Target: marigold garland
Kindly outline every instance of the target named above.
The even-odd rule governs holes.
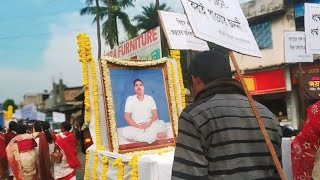
[[[77,38],[78,42],[77,43],[79,47],[78,52],[79,56],[79,60],[82,64],[83,81],[84,93],[84,97],[85,115],[85,120],[86,122],[90,122],[90,101],[89,82],[89,78],[87,64],[87,57],[86,52],[87,54],[86,47],[86,37],[85,39],[86,34],[82,33],[77,34]]]
[[[104,150],[104,148],[101,143],[101,133],[100,122],[99,107],[98,90],[98,86],[96,74],[95,61],[92,55],[92,49],[89,36],[87,34],[83,33],[79,33],[77,36],[79,48],[78,52],[79,54],[79,61],[82,62],[83,74],[84,95],[85,113],[85,121],[89,123],[90,121],[91,116],[90,107],[91,106],[90,99],[90,89],[91,89],[93,97],[93,107],[95,124],[96,140],[96,145],[99,150]],[[88,62],[90,63],[91,73],[91,79],[90,78],[89,80],[88,69]],[[91,81],[91,87],[89,87],[89,83],[90,79]]]
[[[181,59],[180,50],[170,50],[170,56],[175,59],[177,64],[178,74],[180,84],[181,92],[182,108],[184,109],[186,106],[185,88],[184,86],[182,73],[181,64]]]
[[[129,164],[127,165],[131,166],[132,169],[130,173],[130,179],[133,180],[138,180],[138,163],[139,157],[138,155],[134,155],[129,162]]]
[[[109,161],[108,156],[104,156],[102,157],[102,161],[103,167],[102,165],[101,179],[103,180],[107,180],[107,176],[108,166],[108,159]]]
[[[95,149],[94,154],[93,160],[92,171],[92,178],[93,180],[97,180],[98,179],[97,176],[97,171],[99,159],[98,157],[98,153]]]
[[[170,69],[174,67],[171,67],[171,63],[167,63],[167,73],[169,88],[169,95],[172,106],[171,108],[172,110],[172,116],[174,123],[173,121],[174,127],[174,132],[177,136],[178,130],[178,121],[177,110],[175,104],[176,104],[174,95],[174,91],[172,75]]]
[[[124,176],[124,165],[122,161],[122,159],[123,158],[119,157],[111,164],[113,165],[111,166],[118,167],[118,169],[117,180],[123,180]]]
[[[88,164],[89,160],[89,149],[87,149],[86,152],[86,156],[85,167],[84,178],[85,180],[89,180],[90,179],[89,174],[89,169],[88,171],[89,167],[89,162]]]

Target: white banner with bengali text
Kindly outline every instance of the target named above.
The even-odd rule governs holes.
[[[240,53],[258,57],[261,57],[261,53],[259,49],[255,39],[252,33],[247,20],[243,13],[240,5],[238,0],[181,0],[187,16],[190,23],[193,31],[196,37],[219,45],[229,49]]]
[[[158,11],[163,29],[167,38],[170,49],[189,50],[202,51],[209,50],[209,48],[207,42],[195,37],[193,33],[189,22],[186,16],[187,15],[172,12],[160,11]]]
[[[306,49],[307,53],[318,54],[320,54],[320,37],[319,33],[320,23],[320,4],[306,3],[305,4],[305,14],[304,18],[305,22],[306,44]]]

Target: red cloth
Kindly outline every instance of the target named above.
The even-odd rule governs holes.
[[[11,140],[12,139],[18,134],[14,133],[16,132],[10,131],[8,133],[7,132],[5,136],[6,140],[6,145],[8,145]]]
[[[312,172],[314,165],[314,157],[319,147],[320,137],[320,100],[314,104],[309,106],[307,109],[307,119],[305,123],[301,132],[296,136],[291,145],[291,152],[292,168],[294,180],[307,180],[311,179]]]
[[[58,180],[69,180],[75,176],[76,174],[74,170],[73,172],[66,176],[61,178],[55,179]]]
[[[20,152],[30,151],[34,149],[36,146],[37,148],[37,145],[34,139],[25,139],[23,140],[17,142],[17,143],[19,151]]]
[[[6,143],[5,134],[0,133],[0,159],[1,159],[6,156]]]
[[[39,167],[38,169],[40,173],[40,179],[43,180],[53,180],[54,178],[52,176],[50,169],[51,164],[50,163],[49,147],[48,144],[45,134],[42,132],[40,132],[37,136],[36,138],[39,138]]]
[[[70,167],[75,169],[81,167],[81,164],[77,156],[76,147],[76,138],[74,134],[70,132],[63,132],[63,135],[65,136],[57,136],[56,142],[55,142],[63,152],[65,155],[68,163]]]

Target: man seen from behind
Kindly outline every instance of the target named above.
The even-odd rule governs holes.
[[[205,51],[198,54],[192,60],[189,68],[192,78],[193,88],[195,96],[194,103],[185,108],[181,114],[179,120],[179,127],[172,173],[172,179],[217,179],[221,180],[240,179],[250,180],[251,179],[280,179],[272,158],[256,120],[255,116],[243,89],[240,83],[232,78],[232,74],[229,61],[224,53],[216,50],[214,51]],[[257,108],[265,124],[268,133],[278,156],[281,162],[281,141],[282,135],[277,118],[264,106],[256,102]]]

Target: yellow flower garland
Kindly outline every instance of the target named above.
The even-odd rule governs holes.
[[[102,158],[103,168],[102,166],[101,179],[103,180],[107,180],[107,176],[108,166],[108,156],[103,156]]]
[[[85,180],[89,180],[90,179],[89,174],[89,170],[88,172],[89,166],[89,162],[88,164],[89,160],[89,149],[87,149],[86,152],[86,156],[85,167],[84,178]]]
[[[95,61],[92,55],[92,49],[89,36],[84,33],[79,33],[77,36],[79,48],[78,52],[79,54],[79,59],[81,63],[82,61],[83,75],[84,94],[85,114],[85,120],[86,122],[90,122],[91,113],[90,110],[90,105],[91,107],[90,100],[90,92],[89,81],[90,81],[88,73],[88,62],[90,62],[91,74],[91,86],[93,97],[94,119],[95,119],[96,145],[98,150],[104,150],[104,148],[101,143],[101,133],[100,122],[99,107],[98,90],[98,86],[96,74]]]
[[[133,180],[138,180],[138,163],[139,157],[140,156],[136,155],[134,156],[133,156],[129,162],[129,167],[130,165],[132,169],[130,173],[130,179]]]
[[[90,122],[90,99],[89,84],[89,80],[87,64],[88,61],[87,60],[86,41],[86,34],[82,33],[80,33],[77,35],[78,45],[79,47],[78,52],[79,56],[79,60],[82,64],[83,77],[84,95],[85,114],[85,120],[86,122]]]
[[[97,180],[98,179],[97,176],[97,169],[99,160],[98,157],[98,153],[95,149],[94,154],[93,160],[92,171],[92,178],[93,180]]]
[[[180,85],[181,91],[182,108],[183,110],[186,106],[185,88],[184,86],[182,73],[181,64],[181,59],[180,50],[170,50],[170,56],[176,60],[177,64],[178,73]]]
[[[170,98],[169,100],[171,101],[172,107],[171,106],[172,112],[172,117],[174,121],[173,123],[174,125],[174,131],[177,136],[178,130],[178,121],[177,110],[175,104],[176,104],[174,94],[174,89],[172,81],[173,82],[171,71],[171,68],[173,68],[171,65],[171,63],[167,63],[167,73],[169,88],[169,94]]]
[[[124,176],[124,165],[122,161],[122,159],[123,158],[119,157],[111,164],[113,165],[111,166],[118,167],[118,169],[117,180],[123,180]]]

